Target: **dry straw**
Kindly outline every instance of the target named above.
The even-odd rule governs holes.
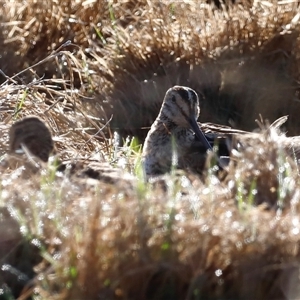
[[[1,254],[0,288],[7,298],[76,299],[299,299],[299,248],[300,234],[299,205],[300,189],[298,177],[299,138],[288,138],[281,132],[287,130],[288,135],[299,134],[298,108],[299,104],[299,10],[297,1],[257,1],[217,6],[201,1],[7,1],[1,8],[0,62],[2,71],[0,95],[1,127],[0,149],[3,156],[8,150],[8,131],[12,123],[27,115],[35,115],[44,120],[51,130],[60,160],[80,161],[79,168],[57,172],[53,160],[34,171],[20,167],[8,168],[1,163]],[[263,126],[260,133],[238,136],[227,176],[221,179],[209,168],[203,177],[181,172],[166,175],[157,181],[145,184],[140,172],[138,148],[126,138],[128,133],[137,135],[142,140],[158,112],[166,90],[176,84],[191,86],[201,97],[202,121],[220,123],[251,131],[257,127],[256,120],[260,114],[271,123],[283,115],[289,115],[288,121],[281,126]],[[112,134],[117,129],[120,135]]]

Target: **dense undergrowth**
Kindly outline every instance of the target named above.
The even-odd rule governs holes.
[[[0,121],[1,131],[0,148],[2,157],[8,150],[8,128],[16,120],[28,115],[36,115],[43,119],[51,129],[56,147],[56,156],[61,160],[86,159],[114,169],[107,177],[89,178],[79,170],[56,172],[56,158],[37,170],[1,164],[0,261],[0,299],[283,299],[299,299],[300,193],[298,157],[300,148],[299,138],[286,138],[300,133],[299,108],[300,53],[299,26],[300,12],[297,1],[251,1],[216,6],[204,1],[67,1],[19,1],[2,2],[1,9],[0,61],[1,75]],[[283,115],[289,115],[288,121],[279,129],[263,125],[260,134],[250,134],[240,138],[238,148],[233,152],[228,174],[221,180],[211,167],[202,177],[177,171],[154,182],[145,183],[141,175],[140,152],[135,140],[126,137],[135,135],[141,143],[150,125],[156,117],[166,90],[176,84],[189,86],[197,91],[201,99],[201,122],[215,122],[250,131],[259,127],[255,121],[260,115],[271,123]]]

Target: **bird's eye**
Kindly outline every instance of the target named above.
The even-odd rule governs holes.
[[[173,101],[171,102],[176,102],[176,97],[173,95],[171,99]]]

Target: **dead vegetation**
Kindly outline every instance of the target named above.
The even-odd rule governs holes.
[[[158,112],[166,89],[176,84],[190,86],[201,95],[201,121],[215,122],[251,131],[257,127],[255,120],[260,114],[271,122],[284,115],[290,116],[282,128],[289,135],[299,134],[299,10],[297,1],[245,1],[240,4],[218,6],[202,1],[46,1],[6,1],[1,7],[0,63],[2,72],[0,93],[1,129],[0,150],[3,157],[8,150],[8,130],[14,121],[29,115],[39,116],[51,129],[59,159],[80,161],[75,169],[56,173],[55,160],[37,170],[9,167],[1,162],[1,184],[0,293],[3,299],[155,299],[299,299],[299,254],[300,230],[299,207],[300,192],[299,177],[299,138],[288,138],[276,129],[265,126],[260,134],[249,134],[241,139],[232,159],[228,175],[221,182],[211,167],[204,178],[182,173],[167,175],[159,182],[145,184],[141,176],[138,148],[126,135],[135,134],[141,141]],[[92,173],[98,163],[100,172]]]

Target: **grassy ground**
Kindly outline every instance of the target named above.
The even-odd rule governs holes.
[[[134,134],[141,143],[157,114],[165,92],[172,85],[179,84],[193,87],[201,97],[201,122],[215,122],[251,131],[257,128],[260,114],[271,123],[283,115],[289,115],[288,121],[280,128],[289,136],[300,134],[299,107],[300,54],[299,23],[300,12],[297,1],[259,1],[228,4],[218,7],[202,1],[67,1],[4,1],[1,6],[0,98],[1,156],[6,154],[8,146],[8,130],[13,122],[27,115],[37,115],[48,124],[54,137],[57,155],[60,160],[90,159],[90,168],[99,169],[99,179],[87,178],[87,166],[62,173],[56,171],[54,158],[38,170],[1,164],[0,231],[0,299],[273,299],[299,299],[300,188],[298,158],[300,151],[299,138],[291,139],[274,127],[262,126],[261,133],[240,137],[238,149],[234,152],[227,177],[219,179],[211,167],[202,178],[177,171],[156,181],[145,184],[141,175],[139,145],[126,136]]]

